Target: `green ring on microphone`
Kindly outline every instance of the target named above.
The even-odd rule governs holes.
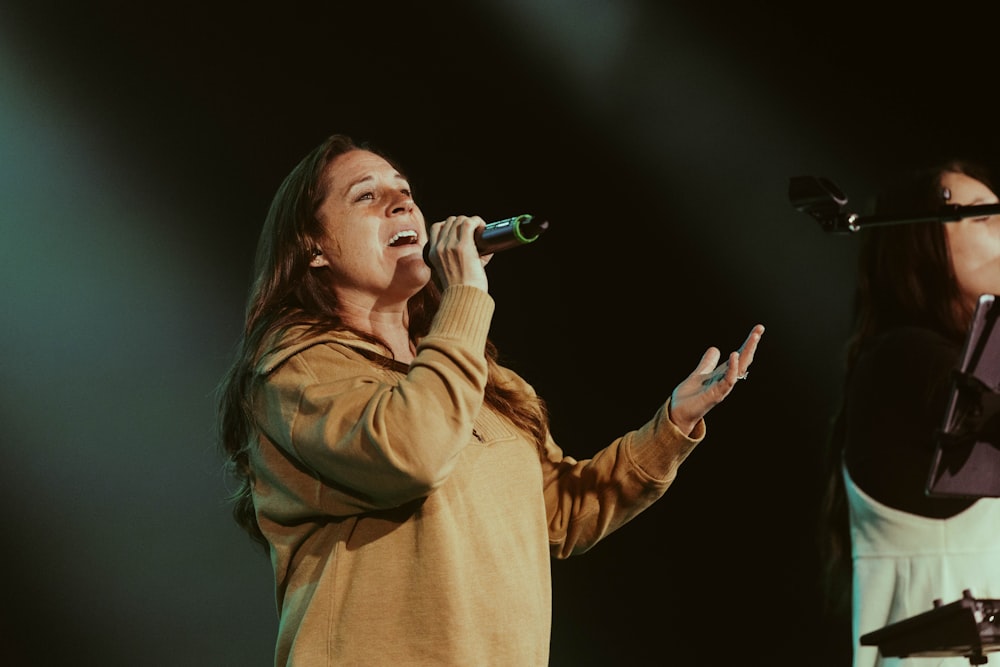
[[[522,223],[529,223],[533,218],[533,216],[529,214],[524,214],[516,217],[513,223],[513,231],[516,238],[522,243],[529,243],[534,241],[539,237],[539,233],[529,238],[521,233],[520,227]]]

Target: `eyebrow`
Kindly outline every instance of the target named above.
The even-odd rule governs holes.
[[[348,183],[343,190],[344,194],[349,192],[356,187],[366,182],[375,180],[372,175],[366,175]]]
[[[375,180],[375,176],[370,174],[361,177],[347,184],[343,191],[345,193],[349,193],[351,190],[360,185]],[[409,185],[409,182],[407,178],[398,172],[394,172],[393,177],[396,180],[402,181]]]

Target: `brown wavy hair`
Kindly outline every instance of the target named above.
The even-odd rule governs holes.
[[[258,543],[267,548],[267,542],[257,524],[253,501],[253,475],[249,464],[251,448],[256,446],[258,434],[252,410],[252,398],[258,379],[253,369],[272,343],[292,327],[303,327],[303,336],[322,331],[348,331],[389,348],[370,334],[352,329],[340,318],[338,301],[319,273],[310,269],[311,254],[323,232],[317,213],[327,194],[329,165],[340,155],[362,149],[379,155],[403,173],[391,158],[363,143],[357,143],[346,135],[334,134],[325,139],[298,163],[280,185],[269,207],[257,245],[251,288],[246,305],[244,329],[237,344],[233,362],[218,386],[218,441],[225,459],[226,472],[237,484],[228,497],[235,521]],[[501,383],[494,343],[487,339],[486,354],[489,372],[484,401],[534,438],[539,447],[544,443],[548,419],[545,404],[540,398]],[[440,292],[431,280],[408,304],[410,336],[414,341],[425,335],[440,304]]]

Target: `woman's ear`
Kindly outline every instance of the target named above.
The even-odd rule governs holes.
[[[313,268],[317,268],[330,265],[329,264],[320,248],[317,247],[312,250],[309,266]]]

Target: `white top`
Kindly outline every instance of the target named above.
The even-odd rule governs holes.
[[[959,600],[967,588],[975,599],[1000,599],[1000,499],[982,498],[962,513],[947,519],[932,519],[894,509],[879,502],[856,486],[845,468],[844,475],[850,514],[853,568],[853,621],[854,667],[970,667],[967,657],[939,657],[883,658],[875,646],[860,646],[860,637],[887,625],[932,610],[936,599],[946,604]]]

